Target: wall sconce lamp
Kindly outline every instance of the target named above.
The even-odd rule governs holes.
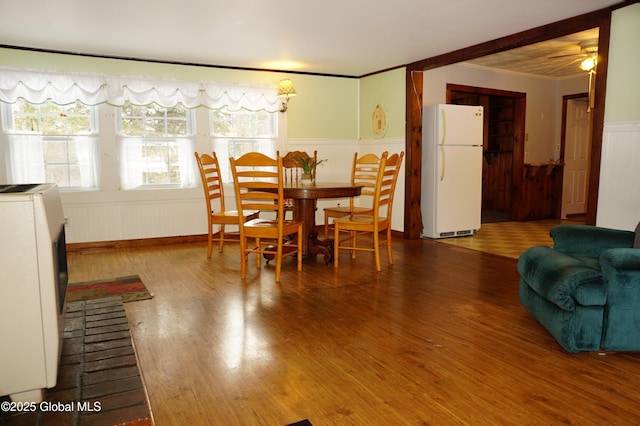
[[[288,107],[288,102],[290,98],[297,95],[291,79],[282,79],[279,84],[278,97],[283,98],[282,107],[279,111],[283,113],[287,111]]]

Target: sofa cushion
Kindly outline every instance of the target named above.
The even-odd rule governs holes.
[[[601,267],[600,263],[599,258],[594,258],[589,256],[569,255],[569,256],[573,257],[578,260],[583,264],[593,269],[600,270],[601,270]]]
[[[534,291],[566,311],[574,311],[576,303],[585,306],[603,306],[606,302],[606,290],[603,284],[602,275],[597,262],[595,264],[590,260],[586,262],[576,257],[564,254],[545,246],[537,246],[529,249],[520,256],[517,267],[519,274]]]
[[[640,222],[639,222],[635,229],[635,237],[634,241],[633,248],[640,248]]]

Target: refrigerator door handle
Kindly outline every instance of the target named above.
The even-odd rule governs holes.
[[[442,127],[441,125],[442,132],[442,136],[440,148],[441,152],[441,161],[442,165],[440,179],[441,183],[444,179],[445,173],[445,151],[444,146],[446,141],[447,127],[446,112],[444,108],[441,110],[442,122]]]
[[[446,165],[445,156],[445,148],[442,144],[440,147],[441,153],[441,170],[440,181],[441,183],[444,179],[445,175],[445,163]]]
[[[446,113],[444,109],[441,110],[442,120],[442,128],[441,126],[442,132],[442,137],[441,144],[444,145],[446,141],[447,128]]]

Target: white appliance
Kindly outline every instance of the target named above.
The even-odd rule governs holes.
[[[0,283],[0,335],[0,396],[9,395],[14,402],[41,402],[44,388],[55,387],[64,330],[64,301],[67,283],[67,269],[63,212],[58,189],[55,184],[34,184],[30,185],[0,185],[0,269],[2,276]]]
[[[423,228],[423,237],[434,238],[442,238],[474,235],[481,227],[483,131],[483,108],[478,106],[439,104],[423,108],[422,182],[421,199],[421,208]]]

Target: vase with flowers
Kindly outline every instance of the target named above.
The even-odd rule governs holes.
[[[325,159],[321,160],[317,160],[311,157],[299,157],[298,159],[302,172],[301,181],[302,185],[311,185],[315,180],[315,170],[317,166],[328,160]]]

